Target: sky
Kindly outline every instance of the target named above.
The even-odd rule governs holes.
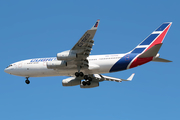
[[[106,120],[112,119],[113,120],[167,120],[171,119],[176,120],[180,119],[180,97],[179,58],[179,49],[180,41],[179,42],[180,23],[179,8],[180,0],[153,0],[149,1],[141,0],[113,0],[109,1],[95,0],[88,1],[82,0],[53,0],[49,1],[45,0],[2,0],[0,3],[0,51],[1,58],[0,67],[0,120],[61,120],[80,120],[84,119],[89,120],[101,119]],[[57,53],[71,49],[85,32],[93,26],[97,19],[101,19],[98,29],[94,38],[95,44],[91,53],[92,55],[125,53],[131,50],[164,22],[173,22],[173,23],[166,36],[159,52],[161,57],[167,59],[174,61],[170,63],[165,63],[151,62],[146,64],[129,70],[113,73],[103,74],[109,76],[126,79],[133,73],[135,73],[134,79],[130,82],[124,82],[120,83],[107,81],[101,82],[99,87],[88,89],[82,89],[78,86],[70,87],[62,87],[62,80],[68,77],[63,76],[30,78],[31,83],[29,85],[25,84],[25,78],[11,75],[4,72],[5,67],[12,63],[22,60],[33,58],[50,57],[55,57]]]

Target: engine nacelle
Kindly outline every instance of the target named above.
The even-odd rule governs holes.
[[[64,61],[50,61],[46,63],[48,69],[56,69],[61,68],[67,66],[67,63]]]
[[[57,60],[70,60],[76,58],[77,58],[77,54],[69,50],[67,51],[65,51],[57,54]]]
[[[83,85],[81,81],[80,87],[83,88],[91,88],[98,87],[99,86],[99,82],[97,81],[91,81],[91,84],[89,85]]]
[[[81,79],[79,79],[75,77],[72,77],[62,80],[62,85],[65,86],[74,86],[82,84],[81,83]]]

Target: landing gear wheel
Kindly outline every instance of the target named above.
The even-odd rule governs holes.
[[[80,77],[78,76],[83,77],[84,76],[83,72],[78,73],[80,72],[76,72],[75,75],[76,77]]]
[[[79,76],[83,77],[84,75],[82,71],[81,73],[80,71]]]
[[[85,75],[84,78],[86,80],[88,80],[88,75]]]
[[[91,85],[91,82],[89,81],[86,82],[87,85]]]
[[[30,82],[28,79],[26,80],[25,81],[26,84],[30,84]]]
[[[85,82],[87,81],[84,81],[82,83],[84,87],[87,83]]]
[[[77,77],[81,76],[80,75],[80,73],[76,72],[75,75]]]
[[[90,77],[87,78],[89,79],[87,80],[92,81],[92,78]]]

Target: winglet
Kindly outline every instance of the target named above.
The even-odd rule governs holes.
[[[100,20],[101,19],[98,19],[91,29],[92,30],[97,30]]]
[[[132,81],[133,78],[135,74],[134,72],[127,80],[128,81]]]

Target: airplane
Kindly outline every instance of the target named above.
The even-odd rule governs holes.
[[[58,76],[70,76],[62,81],[62,86],[73,86],[80,85],[81,88],[88,88],[99,87],[99,82],[106,81],[114,81],[118,82],[127,81],[131,81],[135,75],[134,73],[127,79],[122,79],[106,76],[101,74],[116,72],[133,68],[152,61],[159,62],[173,62],[159,57],[160,56],[158,52],[162,45],[162,43],[172,23],[173,22],[166,22],[161,25],[146,38],[142,42],[129,52],[122,54],[116,54],[94,55],[90,55],[92,48],[94,44],[94,40],[93,39],[98,27],[100,20],[97,20],[91,29],[87,30],[84,34],[74,46],[72,49],[58,53],[56,57],[42,58],[36,58],[32,59],[24,60],[10,64],[4,71],[9,74],[18,76],[22,76],[26,78],[25,83],[30,84],[29,77],[35,77]]]

